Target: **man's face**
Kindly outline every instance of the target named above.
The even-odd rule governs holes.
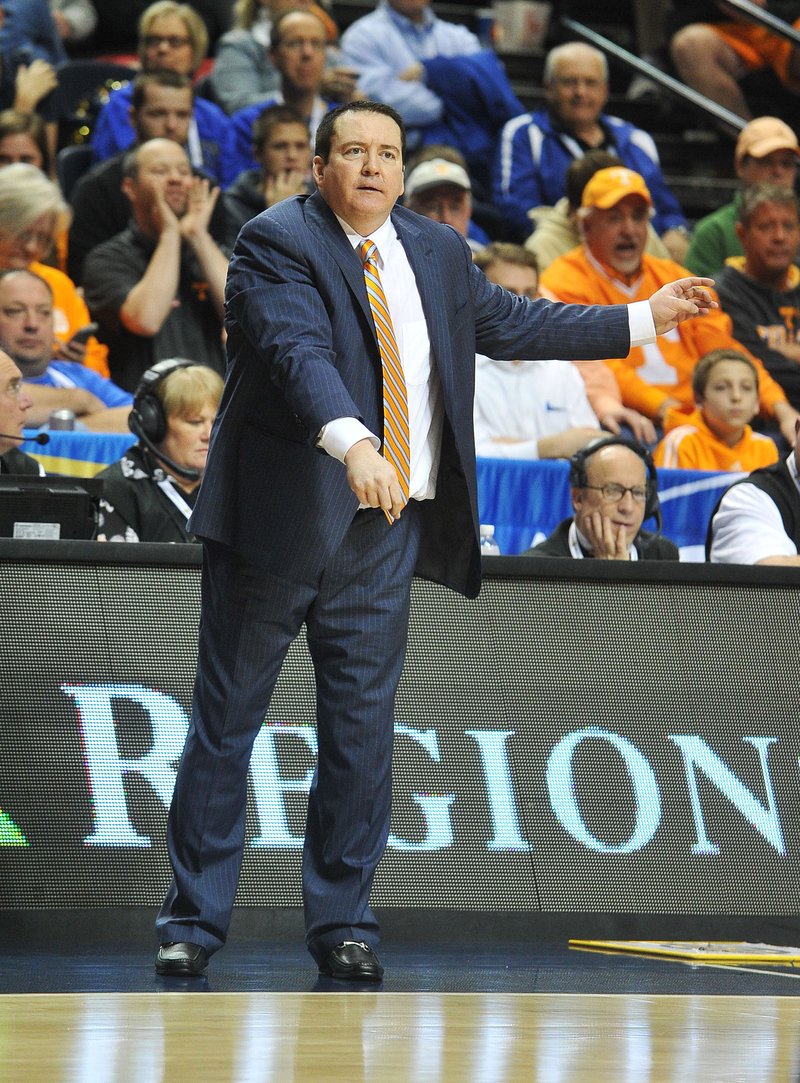
[[[192,75],[195,67],[193,44],[186,25],[181,17],[174,15],[164,15],[153,20],[147,33],[140,43],[140,54],[144,71],[169,70],[185,75]]]
[[[27,133],[14,133],[0,137],[0,167],[20,162],[33,165],[37,168],[42,169],[44,162],[42,153],[38,145],[31,135]]]
[[[531,267],[502,260],[494,259],[485,269],[486,277],[492,282],[501,286],[515,295],[532,299],[538,297],[538,273]]]
[[[40,261],[52,246],[55,229],[55,216],[51,214],[43,214],[20,233],[13,235],[0,235],[0,268],[5,270],[28,268],[33,261]]]
[[[130,109],[131,122],[137,135],[138,143],[144,143],[151,139],[160,138],[170,139],[182,145],[186,143],[192,114],[192,89],[161,86],[151,84],[145,87],[144,102],[138,110]]]
[[[400,129],[394,120],[379,113],[363,112],[347,112],[336,121],[327,164],[317,155],[313,162],[314,180],[322,196],[334,212],[363,236],[367,236],[385,221],[403,190],[403,170]]]
[[[746,154],[739,164],[736,171],[745,186],[750,186],[766,183],[770,183],[784,187],[794,188],[799,158],[789,149],[779,149],[758,159]]]
[[[310,138],[308,129],[303,123],[280,123],[273,126],[266,141],[255,158],[267,176],[277,176],[288,171],[303,171],[307,173],[311,157]]]
[[[746,226],[741,222],[736,227],[745,253],[747,272],[751,277],[768,284],[776,284],[782,281],[796,254],[800,240],[800,227],[796,207],[774,203],[764,203],[754,212]]]
[[[623,198],[614,206],[608,209],[592,208],[589,214],[582,221],[584,240],[595,258],[621,274],[628,276],[638,273],[646,243],[650,207],[640,196],[630,195]]]
[[[413,196],[409,205],[412,210],[436,221],[450,225],[462,236],[467,236],[471,212],[471,197],[469,192],[457,185],[451,183],[447,183],[428,188]]]
[[[10,355],[25,377],[33,377],[43,374],[53,357],[54,326],[52,297],[45,283],[28,274],[22,273],[9,275],[0,280],[0,348]]]
[[[308,13],[299,12],[286,16],[280,23],[280,42],[270,54],[275,67],[279,70],[286,85],[293,90],[318,92],[324,69],[327,40],[326,29],[317,17]]]
[[[25,412],[32,406],[32,401],[23,384],[20,370],[7,353],[0,351],[0,431],[9,435],[21,434],[25,419]],[[20,445],[17,441],[5,439],[0,435],[0,454]]]
[[[707,424],[722,439],[741,434],[743,428],[755,415],[759,409],[757,380],[750,366],[743,361],[730,359],[717,362],[710,371],[701,403]]]
[[[389,5],[401,15],[414,22],[422,22],[425,10],[429,5],[429,0],[389,0]]]
[[[576,525],[583,534],[588,533],[581,525],[587,518],[596,513],[610,520],[615,528],[623,527],[627,545],[631,545],[642,526],[646,502],[646,491],[647,472],[644,462],[634,451],[619,445],[612,445],[601,449],[586,460],[586,478],[588,487],[571,491]],[[622,486],[626,491],[618,497],[604,495],[601,488],[609,485]],[[630,487],[636,487],[642,499],[637,499],[630,491]]]
[[[578,129],[595,123],[607,100],[608,92],[602,61],[586,46],[577,45],[566,53],[558,63],[551,82],[545,89],[546,97],[551,111],[567,130]]]
[[[161,190],[168,206],[178,218],[183,217],[188,209],[189,197],[194,181],[190,162],[183,148],[177,143],[164,139],[157,139],[143,145],[138,152],[138,171],[136,177],[124,178],[123,189],[131,202],[137,222],[146,226],[155,206],[156,193]]]

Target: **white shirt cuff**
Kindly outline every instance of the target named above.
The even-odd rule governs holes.
[[[327,454],[343,462],[346,454],[354,444],[366,438],[371,440],[376,451],[380,449],[380,440],[365,427],[356,417],[342,417],[329,422],[321,429],[317,441],[317,446],[321,447]]]
[[[649,300],[645,300],[628,304],[628,313],[631,348],[641,346],[655,341],[657,337]]]

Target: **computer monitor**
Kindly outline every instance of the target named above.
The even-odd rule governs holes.
[[[89,479],[46,476],[42,477],[23,475],[0,475],[0,537],[30,540],[58,540],[93,539],[97,533],[98,509],[103,483],[95,478]]]

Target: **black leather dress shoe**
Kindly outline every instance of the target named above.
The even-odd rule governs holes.
[[[365,942],[345,941],[332,950],[320,966],[320,973],[335,978],[344,980],[380,982],[384,972],[376,954]]]
[[[206,971],[208,964],[208,954],[202,946],[187,942],[171,942],[160,945],[155,962],[155,970],[159,975],[189,977],[200,976]]]

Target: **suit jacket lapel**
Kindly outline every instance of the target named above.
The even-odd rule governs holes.
[[[305,214],[308,225],[312,233],[331,255],[339,266],[350,290],[367,318],[369,325],[373,327],[372,315],[367,295],[362,266],[358,256],[336,217],[319,194],[315,191],[305,203]]]

